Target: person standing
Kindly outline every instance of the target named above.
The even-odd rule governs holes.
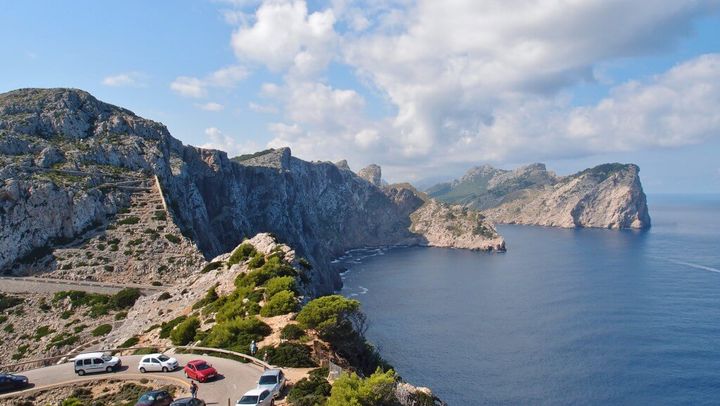
[[[253,356],[257,353],[257,345],[255,341],[256,340],[252,340],[251,344],[250,345],[250,355]]]
[[[198,387],[196,383],[195,382],[191,380],[190,390],[192,398],[196,398],[197,396]]]

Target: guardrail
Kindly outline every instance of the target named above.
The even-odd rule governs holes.
[[[0,280],[46,284],[61,285],[69,285],[81,287],[92,287],[110,289],[116,289],[121,290],[125,288],[136,288],[147,293],[155,293],[163,290],[166,288],[157,286],[137,284],[124,284],[108,282],[81,281],[77,280],[70,280],[51,278],[25,277],[23,276],[0,276]]]
[[[163,352],[172,349],[212,352],[235,356],[246,360],[265,369],[273,368],[270,364],[249,355],[233,351],[209,347],[179,346],[143,346],[141,347],[132,347],[124,348],[104,349],[90,352],[100,352],[119,353],[144,349],[151,349]],[[27,368],[29,369],[40,368],[69,362],[74,357],[84,352],[75,352],[56,356],[26,361],[12,364],[0,365],[0,372],[14,372],[26,370],[25,366],[37,364],[34,368]]]

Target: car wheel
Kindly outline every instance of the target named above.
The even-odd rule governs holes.
[[[111,373],[109,372],[113,372],[113,367],[109,366],[106,368],[106,372]]]
[[[85,375],[85,371],[83,370],[78,370],[77,373],[80,377],[81,376]]]
[[[168,372],[168,368],[166,367],[162,367],[162,372],[166,373]]]
[[[142,373],[145,373],[146,371],[147,370],[143,367],[142,367],[138,370]]]

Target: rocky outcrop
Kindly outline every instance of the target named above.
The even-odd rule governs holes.
[[[366,180],[375,186],[380,187],[382,186],[382,176],[381,167],[375,164],[371,164],[366,167],[362,169],[358,172],[358,176]]]
[[[543,164],[534,164],[511,171],[500,170],[486,166],[471,169],[463,178],[450,184],[438,185],[427,191],[430,195],[447,202],[457,203],[481,210],[488,220],[498,223],[540,225],[561,227],[636,228],[647,228],[651,224],[645,196],[640,180],[638,166],[631,164],[605,164],[568,176],[558,176],[547,170]]]
[[[466,207],[450,205],[433,200],[428,200],[425,204],[411,215],[412,224],[411,231],[424,235],[427,240],[427,245],[438,247],[449,247],[487,251],[505,251],[505,244],[503,238],[499,236],[494,227],[486,221],[483,215]]]
[[[400,244],[427,244],[427,237],[410,230],[410,214],[424,203],[412,189],[381,188],[381,169],[376,165],[363,170],[364,179],[341,165],[328,162],[307,162],[293,157],[289,148],[274,149],[230,159],[221,151],[186,146],[172,137],[163,125],[137,116],[127,110],[101,102],[86,92],[72,89],[23,89],[0,95],[0,252],[0,270],[39,249],[76,237],[98,222],[102,223],[128,205],[138,184],[158,177],[170,217],[180,230],[208,258],[227,252],[245,238],[263,232],[269,232],[296,249],[298,255],[314,265],[309,277],[317,295],[340,287],[340,279],[330,263],[333,258],[352,248]]]

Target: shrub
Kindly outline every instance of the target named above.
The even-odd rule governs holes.
[[[268,300],[262,308],[260,314],[265,317],[271,317],[289,313],[297,310],[297,302],[293,292],[285,290],[277,293]]]
[[[181,243],[181,239],[175,235],[169,233],[164,235],[166,239],[172,243],[177,244]]]
[[[35,340],[39,340],[40,338],[44,337],[53,332],[55,331],[49,328],[49,326],[42,326],[38,328],[37,328],[35,332],[34,338]]]
[[[310,379],[304,378],[297,382],[288,393],[288,399],[289,403],[295,406],[307,406],[324,405],[331,392],[331,386],[325,378],[311,377]]]
[[[282,277],[278,277],[272,278],[267,281],[265,285],[265,296],[269,298],[273,296],[277,293],[281,291],[291,291],[295,292],[295,279],[290,276],[286,276]]]
[[[274,365],[285,367],[296,367],[300,368],[305,367],[312,367],[317,366],[311,357],[310,348],[304,345],[296,343],[282,343],[275,347],[263,347],[258,355],[261,359],[266,352],[268,357],[268,362]]]
[[[163,210],[156,210],[153,215],[153,219],[161,221],[165,221],[167,218],[166,212]]]
[[[139,217],[135,216],[129,216],[123,219],[122,219],[117,222],[118,225],[133,225],[139,223],[140,219]]]
[[[216,286],[212,286],[206,293],[204,297],[194,304],[192,308],[195,310],[203,307],[216,301],[219,297],[217,294],[216,290]]]
[[[249,260],[248,262],[248,267],[253,269],[258,268],[264,265],[265,263],[265,258],[262,254],[258,253]]]
[[[221,268],[223,265],[223,263],[219,261],[215,261],[217,262],[212,262],[208,263],[205,267],[202,268],[201,273],[207,273],[213,270]]]
[[[133,355],[144,355],[156,353],[158,352],[158,349],[156,348],[140,348],[142,349],[138,349],[133,352]]]
[[[395,395],[394,389],[395,385],[395,376],[394,371],[390,370],[384,373],[379,369],[366,379],[360,378],[356,373],[343,373],[334,383],[332,387],[330,396],[327,401],[327,406],[364,405],[395,405],[399,404]]]
[[[220,322],[230,320],[237,318],[242,318],[258,314],[260,311],[260,307],[257,301],[251,300],[250,298],[240,295],[234,295],[224,301],[222,305],[218,308],[216,318]]]
[[[268,259],[264,265],[246,274],[240,274],[235,282],[236,286],[260,286],[272,278],[286,276],[296,276],[296,271],[291,266],[277,257],[273,257]]]
[[[358,313],[360,304],[357,300],[347,299],[339,295],[331,295],[315,299],[305,305],[298,315],[297,320],[302,327],[315,329],[319,330],[328,327],[336,325],[343,319],[354,313]]]
[[[151,286],[162,286],[162,282],[158,281],[152,281],[151,284]]]
[[[301,266],[307,270],[312,270],[313,268],[309,261],[305,258],[300,258],[298,261]]]
[[[200,326],[200,320],[196,317],[190,317],[185,320],[179,324],[171,331],[170,336],[172,343],[176,345],[186,345],[194,341],[197,331]]]
[[[227,349],[244,353],[248,353],[251,340],[259,341],[270,334],[272,330],[268,325],[253,317],[248,318],[240,318],[216,324],[204,340],[203,345],[211,347]]]
[[[115,320],[121,320],[127,317],[127,311],[121,311],[117,313],[116,313],[114,317]]]
[[[159,335],[160,338],[168,338],[172,330],[179,324],[185,320],[188,316],[181,315],[174,319],[167,322],[163,322],[160,327],[161,327]]]
[[[70,397],[62,401],[61,406],[84,406],[85,404],[83,401],[75,397]]]
[[[4,315],[0,315],[0,324],[5,323],[3,322],[7,321],[8,317]]]
[[[158,301],[163,301],[168,299],[172,297],[172,295],[167,292],[162,292],[158,297]]]
[[[231,265],[237,264],[246,260],[251,256],[255,255],[256,251],[253,245],[249,243],[243,243],[236,248],[231,255],[228,260],[228,265],[233,266]]]
[[[139,339],[137,336],[133,336],[128,339],[121,344],[120,343],[119,348],[127,348],[132,347],[138,344],[139,343]]]
[[[112,272],[114,269],[114,267],[110,265],[106,265],[102,268],[107,272]]]
[[[108,324],[102,324],[94,329],[91,333],[94,337],[96,337],[103,336],[107,334],[112,330],[112,326]]]
[[[140,289],[135,288],[124,288],[113,296],[112,301],[116,309],[123,309],[132,307],[141,295]]]
[[[282,328],[280,336],[281,339],[291,340],[295,340],[299,339],[305,335],[305,331],[301,327],[296,324],[288,324]]]
[[[24,299],[17,297],[0,293],[0,311],[4,311],[8,309],[16,306],[24,302]]]
[[[52,338],[50,344],[46,347],[49,349],[53,347],[58,348],[71,345],[76,343],[79,338],[77,335],[73,335],[66,332],[64,332],[57,335]]]

